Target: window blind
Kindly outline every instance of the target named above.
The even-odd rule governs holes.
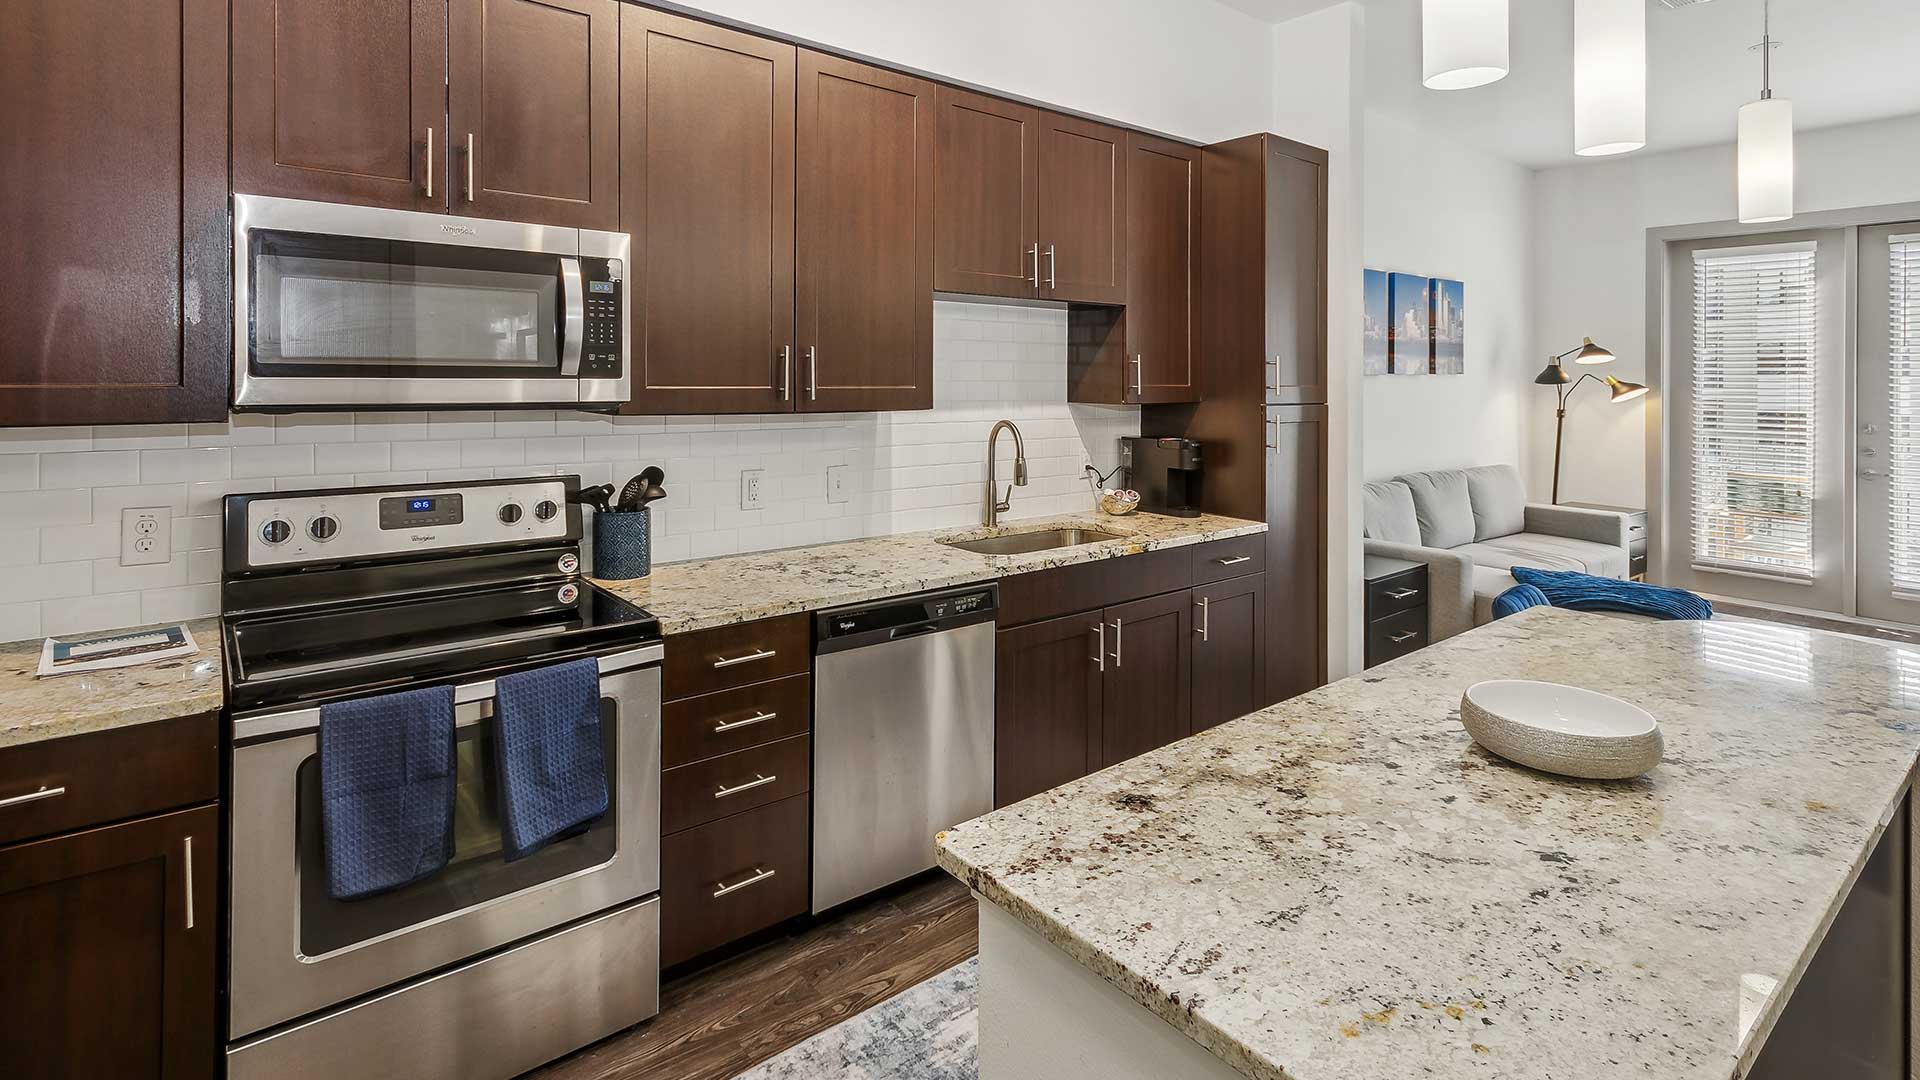
[[[1890,237],[1887,466],[1890,576],[1894,594],[1908,598],[1920,597],[1920,233]]]
[[[1694,566],[1800,579],[1812,579],[1817,374],[1819,362],[1815,249],[1810,243],[1694,253],[1692,401],[1692,553]]]

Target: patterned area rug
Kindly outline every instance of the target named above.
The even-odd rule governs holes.
[[[977,957],[964,962],[820,1033],[741,1074],[737,1080],[976,1080],[978,1073],[977,1040]]]

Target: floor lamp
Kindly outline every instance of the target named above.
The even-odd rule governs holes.
[[[1592,365],[1612,362],[1616,358],[1611,352],[1595,344],[1591,338],[1584,338],[1583,344],[1550,358],[1547,365],[1534,380],[1536,384],[1556,386],[1557,397],[1555,445],[1551,502],[1557,505],[1558,501],[1563,434],[1568,398],[1588,379],[1603,382],[1611,389],[1611,402],[1620,403],[1640,397],[1649,391],[1646,386],[1621,380],[1611,375],[1600,376],[1590,372],[1583,373],[1577,380],[1572,378],[1561,362],[1576,353],[1575,364]]]

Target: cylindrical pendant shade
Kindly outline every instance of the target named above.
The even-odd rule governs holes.
[[[1423,64],[1423,85],[1435,90],[1460,90],[1485,85],[1503,78],[1508,72],[1509,41],[1508,0],[1423,0],[1422,15]]]
[[[1768,98],[1743,105],[1738,114],[1738,218],[1743,223],[1759,223],[1785,220],[1793,216],[1794,171],[1793,120],[1792,102],[1788,99]]]
[[[1604,156],[1634,151],[1646,145],[1647,79],[1645,0],[1574,0],[1574,118],[1575,152],[1582,156]]]

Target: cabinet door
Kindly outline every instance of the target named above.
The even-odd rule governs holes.
[[[1004,806],[1086,775],[1097,761],[1103,694],[1099,637],[1103,612],[1091,611],[1001,631],[996,636],[995,807]]]
[[[219,860],[217,811],[208,806],[0,849],[0,957],[6,957],[6,977],[0,980],[0,1055],[12,1078],[101,1077],[193,1080],[214,1075],[218,1052],[215,1019],[216,866]]]
[[[1039,159],[1038,205],[1041,283],[1038,295],[1051,299],[1115,305],[1126,303],[1125,152],[1126,131],[1049,112],[1043,115]]]
[[[0,321],[0,425],[224,421],[231,345],[227,203],[227,12],[222,0],[154,0],[137,4],[90,0],[23,0],[7,3],[0,42]]]
[[[1325,462],[1326,446],[1325,406],[1283,406],[1268,408],[1266,432],[1268,552],[1266,693],[1263,705],[1293,697],[1323,685],[1326,680]]]
[[[1321,151],[1269,135],[1265,141],[1266,359],[1269,403],[1324,403],[1326,399],[1326,263],[1327,196],[1326,155]]]
[[[446,57],[448,12],[445,0],[354,0],[321,4],[303,0],[232,0],[233,188],[240,192],[405,209],[440,210],[447,207]]]
[[[802,411],[924,409],[932,407],[932,304],[934,252],[934,87],[930,82],[805,50],[800,53],[797,101],[798,191],[797,278],[798,344],[803,353],[804,377],[797,399]]]
[[[1194,629],[1191,688],[1192,728],[1196,732],[1256,711],[1265,705],[1265,574],[1256,574],[1196,587],[1192,590]]]
[[[633,236],[631,347],[633,362],[632,401],[623,411],[640,413],[766,413],[792,410],[794,319],[794,50],[792,46],[635,6],[626,7],[622,22],[621,227]]]
[[[1185,590],[1105,608],[1107,656],[1098,767],[1105,767],[1171,743],[1190,734],[1190,668],[1193,639],[1189,591]]]
[[[936,242],[935,288],[939,291],[1024,298],[1035,295],[1039,280],[1038,217],[1038,153],[1040,112],[1030,106],[947,87],[938,88],[935,216]]]
[[[621,4],[616,0],[452,0],[449,27],[448,127],[453,137],[453,208],[456,213],[557,226],[613,230],[619,223],[619,25]]]
[[[1198,232],[1200,217],[1200,149],[1132,132],[1127,140],[1125,229],[1127,238],[1126,343],[1128,358],[1126,400],[1143,404],[1199,401],[1200,381],[1197,370]]]

